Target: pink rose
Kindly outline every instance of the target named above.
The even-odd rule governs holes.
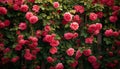
[[[33,5],[32,9],[33,11],[38,13],[40,9],[41,8],[37,5]]]
[[[28,2],[34,3],[36,1],[34,0],[28,0]]]
[[[31,16],[29,19],[29,21],[31,24],[35,24],[38,20],[38,17],[34,15],[35,16]]]
[[[74,49],[73,48],[69,48],[66,52],[68,56],[73,56],[74,54]]]
[[[81,54],[80,50],[77,50],[75,58],[77,60],[82,56],[82,52]]]
[[[2,15],[6,15],[7,13],[7,9],[4,7],[0,7],[0,14]]]
[[[110,22],[116,23],[115,22],[118,20],[117,16],[110,16],[109,18]]]
[[[53,58],[49,56],[48,58],[47,56],[47,61],[50,63],[54,62],[54,59]]]
[[[53,48],[50,48],[49,52],[52,54],[56,54],[57,52],[57,48],[55,47],[51,47]]]
[[[106,3],[106,5],[111,6],[115,5],[114,4],[114,0],[108,0]]]
[[[114,33],[113,31],[113,36],[116,37],[120,36],[119,35],[119,34],[116,30]]]
[[[79,5],[75,5],[74,8],[76,11],[76,12],[80,12],[81,14],[84,13],[84,7]]]
[[[14,4],[13,7],[13,9],[17,11],[18,9],[19,11],[20,7],[18,4]]]
[[[70,64],[70,65],[72,68],[76,68],[77,64],[78,66],[78,61],[75,61]]]
[[[46,35],[43,39],[43,41],[51,43],[54,39],[55,37],[51,35]]]
[[[94,43],[93,42],[93,37],[89,37],[85,39],[85,43],[90,44]]]
[[[53,5],[54,8],[59,8],[59,2],[54,2]]]
[[[119,6],[112,6],[112,10],[115,11],[119,10],[120,9]]]
[[[113,35],[113,30],[111,29],[107,30],[106,29],[105,33],[104,33],[106,37],[109,37]]]
[[[19,60],[19,56],[17,56],[13,58],[12,57],[11,62],[15,63]]]
[[[2,22],[0,22],[0,28],[5,28],[5,24]]]
[[[83,54],[86,56],[90,56],[91,54],[91,49],[87,49],[83,51]]]
[[[24,0],[14,0],[14,4],[22,5],[24,2]]]
[[[80,25],[76,22],[72,22],[70,25],[70,28],[75,31],[78,30],[79,26]]]
[[[29,52],[28,52],[24,54],[24,58],[27,60],[32,60],[33,55]]]
[[[16,51],[20,51],[22,49],[22,45],[18,45],[20,44],[16,45],[15,49]]]
[[[73,18],[73,22],[77,22],[79,25],[82,21],[82,19],[78,16],[80,15],[75,15]]]
[[[64,67],[62,63],[58,63],[55,67],[55,69],[64,69]]]
[[[71,21],[72,19],[72,14],[68,13],[70,12],[65,12],[67,13],[64,13],[64,20],[67,21]]]
[[[42,31],[41,30],[37,30],[35,34],[36,34],[36,37],[40,38],[40,37],[42,33]]]
[[[20,11],[25,12],[27,12],[29,8],[28,5],[22,5],[21,4]]]
[[[95,69],[99,69],[100,67],[100,63],[96,62],[92,63],[93,68]]]
[[[98,18],[102,18],[104,14],[102,13],[104,12],[98,12],[96,13],[98,16]]]
[[[31,12],[27,12],[25,15],[25,17],[27,20],[31,19],[29,18],[33,16],[33,13]]]
[[[102,24],[100,23],[96,23],[96,29],[98,30],[102,29]]]
[[[93,21],[97,19],[98,17],[99,16],[95,13],[90,13],[89,18],[89,19]]]
[[[58,46],[60,44],[58,40],[52,40],[50,43],[51,46],[54,47]]]
[[[97,28],[96,29],[96,24],[91,24],[90,26],[89,24],[88,31],[90,33],[94,33],[95,32]]]
[[[52,29],[51,28],[50,25],[46,25],[44,28],[45,31],[48,32]]]
[[[70,32],[66,33],[65,32],[64,37],[67,41],[68,40],[73,38],[73,33],[68,33]]]
[[[78,37],[79,34],[75,32],[73,35],[73,39]]]
[[[3,51],[4,55],[5,54],[11,51],[11,49],[9,48],[5,48]]]
[[[21,45],[24,45],[25,44],[25,40],[24,39],[20,39],[19,41],[18,39],[18,43]]]
[[[21,30],[25,30],[27,28],[27,24],[23,22],[22,21],[19,25],[19,29]]]
[[[96,62],[97,60],[98,59],[94,56],[89,56],[88,59],[89,62],[92,63]]]
[[[10,24],[10,20],[5,20],[4,22],[5,26],[9,26]]]

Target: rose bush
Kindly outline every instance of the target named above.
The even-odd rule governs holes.
[[[119,64],[120,58],[120,25],[120,4],[118,0],[73,0],[71,1],[67,0],[61,1],[63,0],[0,0],[0,68],[3,69],[10,69],[8,68],[17,69],[119,69],[120,67],[120,62]]]

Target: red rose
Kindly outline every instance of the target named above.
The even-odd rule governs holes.
[[[75,61],[69,65],[73,68],[76,68],[77,64],[78,66],[78,61]]]
[[[19,56],[17,56],[13,58],[12,57],[11,62],[15,63],[19,60]]]
[[[72,22],[70,25],[70,28],[75,31],[78,30],[79,26],[80,25],[76,22]]]
[[[90,13],[89,18],[89,19],[93,21],[97,19],[98,15],[95,13]]]
[[[10,20],[5,20],[4,22],[5,26],[9,26],[10,24]]]
[[[102,13],[104,12],[98,12],[96,13],[98,16],[98,18],[102,18],[104,14]]]
[[[90,56],[91,54],[91,49],[87,49],[83,51],[83,54],[86,56]]]
[[[48,25],[47,24],[44,28],[45,31],[49,32],[51,29],[52,28]]]
[[[68,56],[73,56],[74,54],[74,49],[73,48],[69,48],[66,52]]]

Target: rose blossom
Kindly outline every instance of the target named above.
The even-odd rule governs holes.
[[[82,14],[84,11],[84,7],[79,5],[75,5],[74,8],[76,11],[76,12],[80,12]]]
[[[34,3],[36,1],[34,0],[28,0],[28,2]]]
[[[102,13],[104,12],[98,12],[96,13],[98,16],[98,18],[102,18],[104,14]]]
[[[73,22],[70,24],[70,28],[75,31],[79,28],[79,24],[77,22]]]
[[[74,32],[76,33],[73,33],[73,39],[78,37],[78,33]]]
[[[11,60],[11,62],[15,63],[19,60],[19,56],[15,56],[17,57],[13,57]]]
[[[89,37],[85,39],[85,43],[92,44],[93,42],[93,37]]]
[[[6,15],[7,13],[7,9],[4,7],[0,7],[0,14],[2,15]]]
[[[90,56],[91,54],[91,49],[87,49],[83,51],[83,54],[86,56]]]
[[[18,45],[20,44],[16,45],[15,49],[16,51],[20,51],[22,49],[22,45]]]
[[[92,63],[96,62],[97,60],[98,59],[94,56],[89,56],[88,59],[89,62]]]
[[[113,31],[113,36],[116,37],[120,36],[119,35],[119,34],[116,30],[114,33]]]
[[[65,12],[67,13],[64,13],[64,20],[67,21],[71,21],[72,19],[72,14],[68,13],[70,12]]]
[[[64,69],[64,67],[62,63],[58,63],[55,67],[55,69]]]
[[[31,12],[27,12],[25,15],[25,17],[27,20],[31,19],[29,18],[33,16],[33,13]]]
[[[89,18],[89,19],[93,21],[97,19],[98,15],[95,13],[90,13]]]
[[[91,24],[90,26],[89,24],[88,31],[90,33],[94,33],[96,30],[96,24]]]
[[[50,25],[46,25],[44,28],[45,31],[49,32],[51,29]]]
[[[13,7],[13,9],[17,11],[18,9],[19,11],[20,7],[18,4],[14,4]]]
[[[74,49],[73,48],[69,48],[66,52],[68,56],[73,56],[74,54]]]
[[[112,36],[113,34],[113,30],[111,29],[109,29],[104,32],[106,33],[104,33],[106,37]]]
[[[55,47],[51,47],[53,48],[50,48],[49,52],[52,54],[58,53],[57,52],[57,48]]]
[[[5,26],[9,26],[10,24],[10,20],[5,20],[4,22]]]
[[[70,64],[70,65],[72,68],[76,68],[77,64],[78,66],[78,61],[75,61]]]
[[[21,4],[20,11],[25,12],[27,12],[29,8],[28,5],[22,5]]]
[[[27,28],[27,24],[23,22],[22,21],[19,25],[19,29],[21,30],[25,30]]]
[[[55,37],[51,35],[46,35],[43,39],[43,41],[51,43],[54,39]]]
[[[54,59],[53,58],[49,56],[48,58],[47,56],[47,61],[50,63],[54,62]]]
[[[30,52],[26,52],[24,55],[24,58],[27,60],[32,60],[32,56],[33,56]]]
[[[54,8],[59,8],[59,2],[54,2],[53,5]]]
[[[29,18],[29,22],[32,24],[34,24],[38,21],[38,17],[34,15]]]
[[[64,36],[65,39],[68,40],[73,38],[73,33],[67,32],[69,33],[65,33]]]
[[[80,50],[77,50],[75,58],[77,60],[82,56],[82,52],[81,54]]]
[[[33,11],[38,13],[40,9],[41,8],[37,5],[33,5],[32,9]]]
[[[54,47],[58,46],[60,44],[58,40],[52,40],[50,43],[51,46]]]
[[[82,19],[78,16],[80,15],[75,15],[73,18],[73,22],[77,22],[79,25],[82,21]]]
[[[110,22],[116,23],[115,22],[118,20],[117,16],[110,16],[109,18]]]

